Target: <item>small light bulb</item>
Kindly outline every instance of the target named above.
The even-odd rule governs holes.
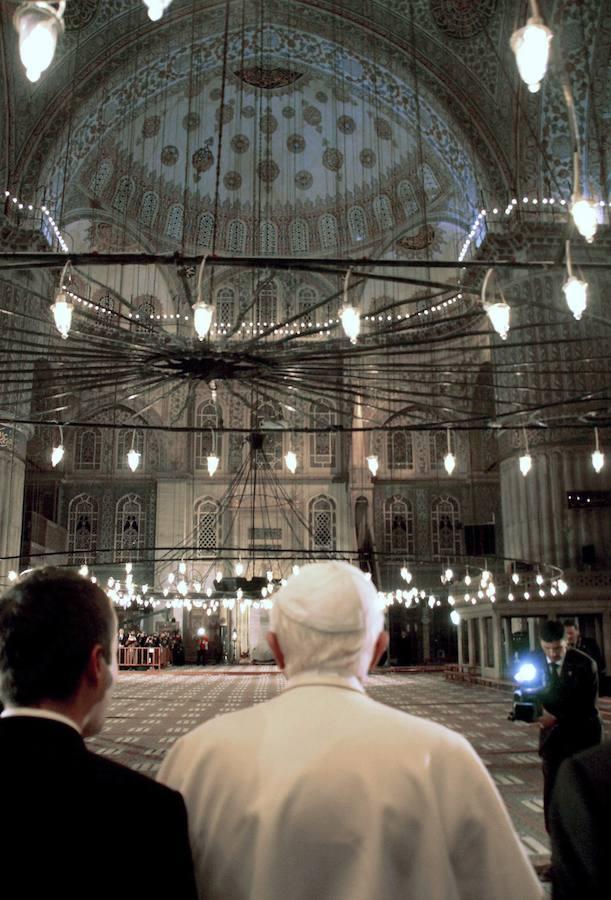
[[[89,573],[88,565],[84,564],[78,569],[78,574],[82,576],[83,577],[87,577]]]
[[[597,204],[582,197],[579,197],[573,201],[571,208],[571,213],[576,227],[578,231],[587,242],[591,243],[596,233],[598,222],[598,213]]]
[[[447,582],[449,582],[453,580],[454,575],[453,570],[449,567],[444,571],[444,576]]]
[[[525,478],[531,470],[532,466],[532,458],[529,453],[519,456],[519,466],[521,473]]]
[[[285,463],[288,470],[293,474],[296,472],[297,466],[297,456],[293,450],[288,450],[284,458]]]
[[[204,340],[208,333],[211,325],[214,311],[212,306],[200,300],[192,305],[193,313],[193,321],[196,332],[200,341]]]
[[[51,455],[51,462],[53,467],[56,467],[63,458],[64,456],[64,448],[63,444],[53,447]]]
[[[244,570],[244,566],[241,560],[237,560],[239,561],[235,563],[234,568],[235,575],[239,577],[243,574]]]
[[[216,573],[215,579],[217,583],[220,583],[223,577],[223,575],[222,571],[218,570]]]
[[[461,618],[460,614],[457,610],[453,609],[450,613],[450,618],[452,623],[456,626],[460,625]]]
[[[139,451],[132,447],[128,452],[127,457],[128,465],[132,472],[135,472],[138,468],[140,464],[141,455]]]
[[[550,50],[550,44],[553,36],[551,31],[545,26],[540,18],[532,17],[527,22],[526,26],[514,32],[510,41],[511,48],[515,55],[520,76],[527,86],[530,92],[535,93],[539,90],[541,82],[547,70]]]
[[[594,470],[598,473],[600,472],[604,465],[605,459],[604,453],[597,449],[592,453],[591,457]]]
[[[568,307],[577,321],[581,319],[582,315],[586,308],[588,297],[588,284],[574,276],[570,276],[563,285],[563,289]]]
[[[360,330],[360,311],[351,305],[345,305],[340,312],[340,317],[343,329],[352,344],[356,343]]]
[[[514,584],[518,584],[520,579],[519,580],[519,575],[517,572],[513,572],[512,576],[511,577]]]
[[[164,12],[171,4],[172,0],[143,0],[148,10],[148,15],[151,21],[156,21],[160,20]]]
[[[444,467],[448,475],[452,475],[456,465],[456,458],[452,452],[448,452],[444,458]]]
[[[207,469],[210,477],[214,476],[218,468],[220,460],[213,452],[207,458]]]
[[[378,471],[379,465],[379,461],[377,455],[372,455],[367,457],[367,464],[371,474],[375,477]]]
[[[471,576],[467,573],[464,578],[464,584],[468,586],[470,585],[472,581]]]
[[[55,301],[51,307],[54,318],[55,326],[63,339],[67,339],[70,331],[72,322],[73,306],[66,292],[58,289],[55,294]]]
[[[13,582],[17,580],[18,576],[17,572],[11,569],[8,573],[8,581]]]
[[[294,575],[298,575],[300,571],[300,569],[299,565],[295,564],[292,567],[293,576]]]

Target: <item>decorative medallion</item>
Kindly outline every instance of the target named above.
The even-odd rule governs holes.
[[[333,86],[333,94],[336,100],[345,103],[352,103],[350,93],[345,87],[339,85]]]
[[[231,146],[235,153],[241,154],[247,152],[249,148],[250,144],[250,140],[246,135],[242,134],[237,134],[232,137],[231,142]]]
[[[288,119],[292,119],[295,115],[295,111],[294,107],[289,106],[285,106],[282,110],[282,114],[284,118]]]
[[[175,165],[178,160],[179,156],[179,151],[177,147],[172,145],[167,145],[162,149],[161,154],[161,161],[163,165],[167,166],[171,166]]]
[[[497,6],[497,0],[431,0],[430,5],[432,15],[439,29],[448,35],[455,38],[469,38],[483,31],[487,26],[489,21]]]
[[[235,171],[230,171],[225,174],[223,181],[224,185],[226,189],[232,191],[237,190],[241,187],[242,183],[242,177],[239,172]]]
[[[142,136],[145,138],[149,138],[155,136],[159,133],[161,122],[160,117],[156,115],[145,118],[142,128]]]
[[[210,148],[211,139],[209,139],[205,146],[196,150],[192,156],[192,164],[195,170],[194,180],[197,182],[201,180],[201,174],[207,171],[214,163],[214,156]]]
[[[222,92],[219,87],[215,87],[210,91],[209,98],[214,102],[220,100],[222,96]]]
[[[260,130],[265,134],[273,134],[276,130],[278,126],[278,122],[275,116],[269,110],[260,117],[259,124]]]
[[[328,101],[328,95],[323,91],[318,91],[315,96],[317,100],[321,103],[327,103]]]
[[[260,161],[257,167],[257,172],[261,181],[267,184],[270,184],[279,176],[280,170],[276,162],[271,157]]]
[[[222,123],[223,125],[231,122],[234,116],[234,105],[226,103],[216,108],[215,115],[217,129],[222,117]]]
[[[67,32],[74,32],[79,30],[89,24],[93,19],[97,12],[99,4],[99,0],[79,0],[78,3],[68,3],[63,18]]]
[[[269,90],[288,86],[301,78],[303,73],[286,68],[279,67],[250,66],[235,71],[234,75],[246,84],[262,89]]]
[[[296,187],[302,190],[307,190],[312,186],[313,182],[313,176],[308,170],[302,170],[296,174],[294,179]]]
[[[198,128],[200,124],[200,115],[196,112],[189,112],[183,117],[182,124],[183,128],[187,131],[192,131]]]
[[[327,148],[323,154],[322,161],[324,166],[329,170],[335,172],[339,171],[343,164],[343,154],[338,150],[334,148]]]
[[[404,236],[396,241],[397,246],[403,249],[417,251],[422,250],[429,246],[433,241],[435,237],[435,230],[431,224],[426,224],[416,235]]]
[[[253,118],[255,115],[255,108],[251,105],[247,105],[242,107],[241,113],[244,118]]]
[[[376,155],[374,151],[368,148],[365,148],[360,151],[359,157],[361,164],[364,168],[372,168],[376,163]]]
[[[299,134],[290,134],[287,139],[287,148],[289,152],[296,154],[301,153],[304,151],[306,144],[305,140],[303,136]]]
[[[313,106],[309,105],[304,108],[303,114],[304,121],[313,126],[318,126],[321,122],[322,115],[319,109]]]
[[[376,117],[374,120],[374,126],[376,134],[380,139],[387,140],[392,139],[392,129],[390,123],[385,119],[381,117]]]
[[[355,132],[356,126],[355,120],[351,116],[343,115],[338,118],[337,122],[337,126],[338,130],[344,134],[351,134]]]
[[[193,80],[187,84],[185,92],[185,96],[190,99],[192,99],[200,95],[203,89],[204,85],[196,80]]]

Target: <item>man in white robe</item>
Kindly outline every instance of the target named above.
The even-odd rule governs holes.
[[[188,810],[192,847],[200,900],[455,900],[536,900],[543,893],[497,790],[476,753],[462,736],[434,723],[370,700],[362,687],[369,669],[388,645],[376,589],[359,570],[341,561],[305,565],[277,594],[271,616],[270,647],[288,679],[286,690],[273,700],[207,722],[179,740],[164,760],[158,778],[183,794]]]

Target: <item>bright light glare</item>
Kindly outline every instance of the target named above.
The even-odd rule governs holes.
[[[375,477],[378,471],[379,467],[379,461],[377,455],[372,455],[367,457],[367,464],[371,474]]]
[[[519,463],[520,471],[525,478],[531,470],[532,466],[532,458],[529,453],[528,453],[519,457]]]
[[[604,453],[599,450],[595,450],[591,456],[593,468],[595,469],[596,473],[600,472],[604,465],[605,459]]]
[[[18,9],[15,15],[15,26],[19,35],[19,51],[21,60],[26,70],[26,75],[31,82],[37,82],[42,72],[46,70],[52,62],[56,49],[58,37],[63,28],[61,17],[57,14],[53,8],[36,7],[30,4],[28,8]]]
[[[284,458],[285,463],[288,470],[293,474],[296,472],[297,466],[297,456],[293,450],[288,450]]]
[[[63,458],[64,456],[64,447],[60,444],[59,446],[53,447],[51,457],[52,466],[56,467]]]
[[[588,296],[588,284],[574,276],[570,276],[564,284],[563,289],[568,307],[577,321],[581,319],[582,315],[586,308]]]
[[[547,71],[552,33],[540,20],[531,18],[523,28],[514,32],[511,38],[511,47],[515,55],[519,73],[531,93],[538,92],[543,78]]]
[[[514,676],[516,681],[521,684],[524,683],[528,683],[534,681],[537,676],[537,668],[531,663],[524,663],[519,669]]]
[[[444,466],[446,471],[448,475],[452,475],[456,465],[456,460],[455,455],[448,451],[444,458]]]
[[[58,290],[55,295],[55,301],[51,308],[53,314],[56,327],[63,339],[67,339],[70,331],[72,321],[73,305],[64,291]]]
[[[195,329],[198,336],[199,340],[203,340],[208,334],[212,322],[213,312],[213,307],[203,301],[197,301],[192,307],[194,316],[193,320]]]
[[[344,306],[340,313],[340,317],[344,331],[347,336],[354,345],[360,332],[360,312],[355,308],[351,306]]]
[[[452,623],[456,626],[458,626],[461,620],[461,618],[460,613],[456,610],[453,609],[450,613],[450,618]]]
[[[494,303],[486,304],[485,310],[493,327],[502,340],[506,340],[509,331],[511,310],[509,306],[506,302],[498,302]]]
[[[591,243],[596,233],[598,222],[598,209],[596,204],[582,197],[574,201],[571,207],[571,212],[576,228],[588,243]]]
[[[127,455],[127,459],[129,467],[133,473],[139,468],[141,455],[135,448],[131,448]]]
[[[219,458],[212,452],[207,458],[207,469],[210,477],[214,476],[218,468],[219,464]]]

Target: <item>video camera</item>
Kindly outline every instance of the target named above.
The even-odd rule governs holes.
[[[508,720],[528,723],[532,723],[542,715],[543,707],[539,696],[545,685],[544,673],[532,662],[522,662],[514,675],[514,679],[518,686],[514,689],[512,709],[508,716]]]

